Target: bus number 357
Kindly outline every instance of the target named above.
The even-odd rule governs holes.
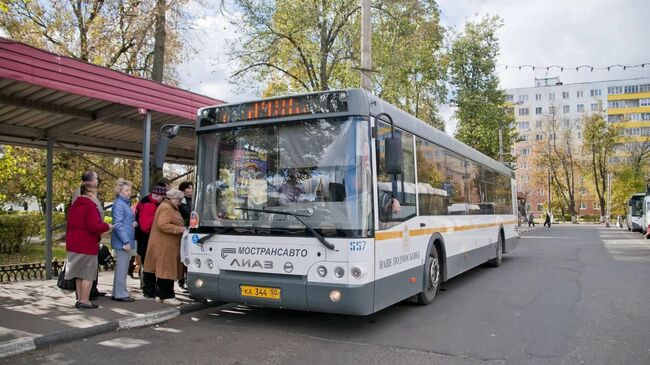
[[[350,251],[364,251],[366,246],[366,241],[351,241],[350,244]]]

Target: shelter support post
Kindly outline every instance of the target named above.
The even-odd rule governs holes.
[[[46,275],[46,279],[52,279],[52,258],[53,236],[53,223],[52,219],[53,203],[53,165],[54,141],[52,138],[48,138],[47,143],[46,174],[46,209],[45,214],[46,248],[45,255]]]
[[[147,110],[144,122],[143,150],[142,164],[142,183],[140,191],[141,194],[140,199],[148,195],[150,186],[149,182],[150,176],[150,161],[151,127],[151,111]]]

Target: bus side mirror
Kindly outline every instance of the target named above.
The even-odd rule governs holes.
[[[171,138],[166,135],[162,135],[158,140],[156,146],[156,150],[154,156],[154,166],[158,169],[162,169],[165,162],[167,150],[170,142]]]
[[[385,140],[385,164],[384,169],[386,173],[391,174],[402,174],[403,170],[402,139],[398,136],[393,136],[395,137],[390,137]]]
[[[168,125],[170,124],[161,126],[158,136],[158,140],[156,146],[156,150],[154,154],[154,166],[158,169],[162,169],[165,162],[167,150],[171,139],[175,137],[178,133],[182,125]]]

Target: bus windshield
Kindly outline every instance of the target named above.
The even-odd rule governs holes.
[[[630,206],[630,210],[631,216],[637,217],[641,217],[643,214],[643,204],[644,196],[633,196],[630,200],[629,204]]]
[[[308,225],[324,236],[367,237],[372,226],[371,191],[371,173],[369,157],[369,134],[367,117],[346,117],[304,120],[297,122],[284,122],[200,133],[198,147],[197,206],[200,219],[200,230],[209,231],[211,226],[232,234],[308,234],[303,224],[290,215],[258,211],[265,209],[295,213]]]

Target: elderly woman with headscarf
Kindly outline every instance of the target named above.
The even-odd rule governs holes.
[[[75,278],[77,299],[75,307],[79,309],[91,309],[99,307],[90,301],[91,286],[97,275],[98,265],[98,244],[101,234],[110,230],[112,226],[103,222],[96,205],[96,187],[91,183],[83,183],[80,188],[80,195],[69,208],[66,232],[67,265],[65,277],[67,281]]]
[[[174,289],[174,283],[178,276],[178,263],[180,259],[180,250],[181,238],[185,228],[183,219],[178,209],[184,194],[179,190],[173,189],[166,192],[166,196],[156,211],[151,232],[146,256],[144,264],[144,272],[155,273],[156,281],[156,294],[158,302],[174,305],[182,304],[175,298]]]
[[[134,298],[130,297],[126,284],[128,270],[131,256],[136,249],[135,244],[135,217],[131,207],[131,199],[132,183],[126,179],[119,178],[114,189],[116,197],[112,207],[112,222],[114,226],[111,238],[111,244],[116,256],[116,262],[114,278],[112,299],[117,301],[130,302],[134,301]]]

